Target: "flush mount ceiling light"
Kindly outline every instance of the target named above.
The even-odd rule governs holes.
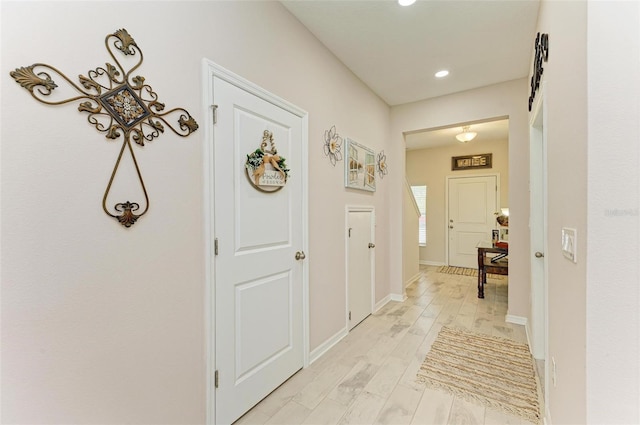
[[[442,78],[447,76],[448,74],[449,76],[449,71],[447,70],[442,70],[435,73],[435,75],[436,78]]]
[[[415,3],[416,0],[398,0],[399,5],[404,6],[409,6]]]
[[[457,135],[456,134],[456,139],[462,143],[466,143],[472,140],[477,136],[477,132],[471,132],[470,130],[470,126],[463,126],[462,128],[463,132]]]

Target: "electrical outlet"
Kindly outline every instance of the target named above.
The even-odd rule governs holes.
[[[553,357],[551,358],[552,372],[552,381],[553,387],[556,387],[557,383],[557,378],[556,365],[555,358]]]

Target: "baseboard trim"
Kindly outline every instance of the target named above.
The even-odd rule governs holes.
[[[545,413],[543,419],[543,425],[552,425],[552,423],[549,409],[547,408],[549,407],[545,407]]]
[[[505,321],[508,323],[516,324],[520,325],[527,326],[528,320],[526,317],[518,316],[507,314],[505,317]]]
[[[328,351],[345,337],[349,334],[347,328],[343,328],[312,351],[311,351],[309,356],[310,360],[309,364],[312,364]]]
[[[390,294],[390,299],[391,301],[402,302],[406,301],[407,298],[405,294]]]
[[[421,276],[421,273],[419,272],[411,278],[406,281],[404,286],[405,288],[415,281],[416,280]]]
[[[391,295],[388,295],[374,305],[374,313],[378,311],[383,307],[389,302],[391,301]]]
[[[528,318],[526,317],[511,315],[507,314],[505,317],[505,322],[524,326],[527,340],[527,343],[530,350],[531,350],[530,334]]]
[[[420,260],[419,263],[420,265],[437,266],[445,266],[446,264],[442,262],[429,261],[425,260]]]

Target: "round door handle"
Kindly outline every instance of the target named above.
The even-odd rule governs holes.
[[[455,228],[454,227],[450,225],[449,228],[451,229]]]
[[[305,253],[302,251],[298,251],[297,253],[296,251],[295,258],[297,260],[304,260],[306,257]]]
[[[534,254],[536,258],[540,258],[544,257],[544,254],[541,252],[535,252],[535,254]]]
[[[373,243],[369,243],[368,246],[368,248],[375,248],[375,244]]]

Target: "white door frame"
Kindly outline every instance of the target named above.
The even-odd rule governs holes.
[[[348,334],[349,330],[349,264],[349,240],[348,236],[349,226],[349,212],[371,212],[371,229],[370,227],[371,243],[375,243],[375,227],[376,223],[375,208],[372,206],[362,206],[346,205],[345,210],[345,266],[345,329]],[[372,253],[371,270],[371,310],[373,314],[375,306],[375,247]]]
[[[548,261],[546,257],[536,258],[534,253],[539,251],[546,255],[548,251],[548,218],[547,153],[547,111],[545,95],[545,85],[543,81],[533,105],[529,123],[530,135],[530,203],[530,235],[531,289],[531,350],[534,358],[544,360],[545,365],[544,378],[544,384],[545,392],[544,396],[545,406],[548,406],[550,371],[547,353],[548,341]],[[534,204],[541,196],[544,207],[541,218],[539,211],[534,208]],[[541,277],[536,271],[540,266],[540,261],[542,261],[543,273]],[[534,186],[533,182],[542,183],[542,187]],[[542,286],[534,284],[541,279]],[[543,241],[539,240],[539,235],[543,235]],[[542,176],[533,174],[542,172]]]
[[[301,117],[302,125],[302,170],[296,170],[302,181],[302,250],[308,253],[308,141],[308,113],[298,107],[205,58],[202,62],[203,111],[205,112],[205,118],[202,126],[204,131],[203,161],[204,181],[204,221],[205,233],[204,244],[205,266],[205,293],[204,302],[206,362],[206,424],[215,424],[215,390],[214,386],[215,354],[215,337],[213,333],[215,329],[215,278],[213,241],[215,237],[214,223],[212,219],[214,211],[214,170],[213,145],[214,128],[213,117],[215,112],[213,97],[213,78],[217,77],[297,116]],[[302,277],[303,281],[302,295],[303,333],[303,364],[305,368],[309,365],[309,265],[308,260],[303,263]]]
[[[456,179],[467,178],[488,177],[492,176],[496,177],[496,183],[497,187],[496,194],[496,211],[499,211],[500,205],[501,192],[500,173],[489,173],[485,174],[473,174],[458,176],[445,176],[445,218],[444,222],[445,236],[445,261],[446,265],[450,265],[449,250],[449,224],[448,220],[449,214],[449,186],[450,180]]]

